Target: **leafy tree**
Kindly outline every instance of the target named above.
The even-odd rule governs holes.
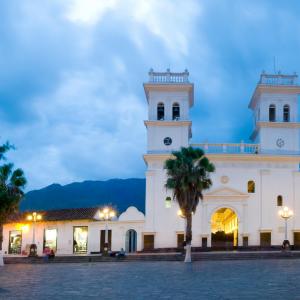
[[[172,152],[172,157],[165,162],[165,167],[167,174],[166,188],[173,190],[173,199],[178,202],[182,215],[186,220],[186,251],[185,262],[191,262],[191,252],[192,230],[192,216],[196,211],[199,201],[203,199],[203,191],[209,188],[212,184],[210,177],[210,173],[215,171],[215,167],[204,154],[204,151],[200,149],[196,149],[192,147],[184,148],[184,147],[179,151]]]
[[[19,207],[19,204],[24,194],[23,190],[26,184],[26,180],[22,169],[14,169],[14,165],[11,163],[5,163],[0,166],[0,251],[2,250],[3,234],[3,225],[11,214],[17,211]],[[10,150],[15,148],[7,142],[0,147],[0,160],[4,161],[6,160],[5,153]]]

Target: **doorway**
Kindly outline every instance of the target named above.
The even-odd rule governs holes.
[[[136,252],[137,246],[137,232],[135,230],[131,229],[127,231],[126,234],[125,251],[128,253]]]
[[[105,230],[101,230],[100,235],[100,252],[102,253],[104,252],[105,244]],[[111,251],[112,234],[112,230],[108,230],[108,247],[107,251]]]
[[[236,213],[232,209],[224,207],[226,208],[221,208],[216,211],[212,216],[211,221],[211,244],[213,248],[227,249],[239,246],[238,245],[238,218]]]

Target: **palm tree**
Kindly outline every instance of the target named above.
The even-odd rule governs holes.
[[[172,157],[165,162],[165,168],[167,172],[167,177],[166,188],[173,190],[173,199],[178,202],[182,215],[186,220],[186,236],[185,240],[186,244],[186,251],[185,262],[191,262],[191,252],[192,230],[192,214],[195,212],[200,199],[203,200],[203,191],[209,188],[212,184],[210,177],[210,173],[215,171],[215,167],[204,154],[203,150],[190,147],[184,148],[184,147],[179,151],[172,152]]]
[[[18,210],[19,204],[24,194],[23,190],[26,184],[26,180],[24,176],[24,172],[20,169],[14,169],[13,163],[7,163],[0,166],[0,265],[3,264],[3,259],[1,255],[2,251],[3,233],[3,225],[7,219],[10,215]],[[13,148],[8,142],[0,147],[0,160],[6,160],[4,153]]]

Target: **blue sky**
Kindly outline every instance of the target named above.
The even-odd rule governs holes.
[[[151,67],[161,71],[169,67],[175,71],[189,70],[191,81],[195,83],[195,105],[192,111],[193,129],[193,142],[230,142],[247,141],[252,129],[251,113],[247,108],[249,100],[262,70],[273,72],[273,57],[276,57],[277,69],[285,73],[300,72],[300,1],[269,1],[209,0],[205,1],[187,0],[64,0],[43,1],[39,0],[10,1],[0,2],[0,141],[10,140],[18,149],[8,157],[25,170],[29,182],[26,190],[39,188],[54,182],[64,184],[74,181],[91,180],[103,180],[111,178],[144,177],[145,166],[142,158],[146,145],[146,132],[143,123],[147,113],[146,101],[143,92],[142,83],[147,80],[147,72]]]

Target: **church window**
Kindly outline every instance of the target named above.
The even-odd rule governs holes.
[[[171,201],[172,201],[171,197],[166,197],[165,202],[165,207],[167,208],[171,208]]]
[[[174,103],[172,109],[172,119],[175,120],[179,120],[180,116],[180,107],[178,103]]]
[[[271,122],[275,122],[276,118],[276,108],[274,104],[271,104],[269,107],[269,121]]]
[[[278,195],[277,198],[277,206],[282,206],[283,204],[283,197],[280,195]]]
[[[285,122],[289,122],[290,120],[290,109],[289,105],[284,105],[283,110],[283,121]]]
[[[249,180],[251,181],[248,181],[248,193],[255,193],[255,182],[253,180]]]
[[[157,108],[157,120],[164,120],[164,112],[165,114],[164,108],[164,104],[162,103],[158,103]]]

